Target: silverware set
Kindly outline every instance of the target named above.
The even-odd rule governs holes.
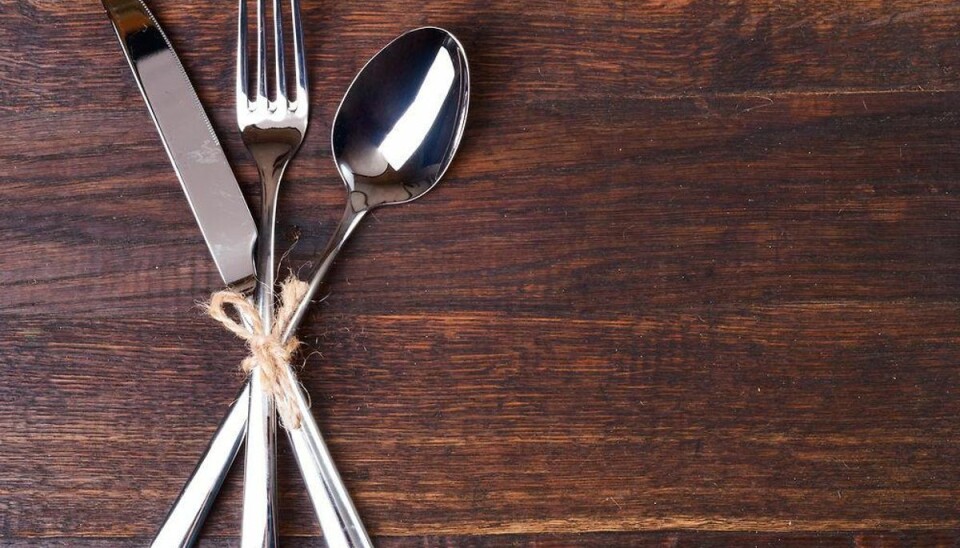
[[[262,190],[259,233],[217,138],[169,41],[142,0],[102,0],[184,191],[225,284],[253,299],[261,326],[269,332],[274,320],[277,263],[275,245],[277,198],[283,174],[304,141],[309,121],[309,84],[299,0],[272,0],[269,19],[265,0],[257,0],[254,25],[249,25],[247,0],[239,1],[236,85],[237,121],[244,143],[257,166]],[[332,125],[331,144],[336,167],[346,188],[346,207],[332,239],[318,258],[304,295],[297,303],[281,335],[284,342],[291,340],[344,244],[368,212],[376,208],[413,201],[435,187],[449,167],[463,135],[469,99],[469,70],[464,50],[454,36],[441,28],[425,27],[402,34],[373,57],[359,73],[344,96]],[[246,441],[241,546],[277,546],[276,463],[277,420],[274,400],[258,369],[253,370],[163,523],[152,545],[156,547],[192,546],[241,445]],[[301,418],[299,425],[283,424],[328,547],[369,547],[371,542],[315,422],[295,372],[286,364],[282,371],[292,389],[292,403]],[[292,37],[293,86],[288,85],[285,38]],[[256,57],[252,64],[248,58],[248,29],[256,27]],[[268,49],[273,49],[272,64],[268,60]],[[273,48],[268,48],[268,35],[272,35]],[[250,70],[256,71],[251,87]]]

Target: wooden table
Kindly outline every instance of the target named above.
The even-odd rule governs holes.
[[[960,2],[940,0],[783,2],[771,0],[560,1],[304,2],[314,104],[310,133],[287,178],[280,205],[282,242],[295,270],[322,248],[340,211],[344,192],[330,160],[329,126],[341,95],[365,60],[404,29],[429,24],[448,27],[462,39],[470,56],[474,95],[464,144],[444,184],[417,204],[378,212],[365,223],[334,271],[331,294],[306,321],[303,381],[313,398],[313,409],[368,528],[381,546],[508,546],[957,544],[960,535]],[[99,2],[0,0],[0,286],[0,545],[135,546],[147,544],[238,388],[242,345],[196,307],[220,282]],[[150,3],[182,57],[252,204],[258,203],[256,174],[234,128],[232,91],[235,8],[232,2],[154,0]],[[317,545],[319,531],[286,442],[280,444],[282,532],[286,546]],[[237,545],[241,485],[235,472],[206,527],[204,546]]]

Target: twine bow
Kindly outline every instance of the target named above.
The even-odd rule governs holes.
[[[281,284],[279,303],[271,330],[266,333],[256,306],[242,294],[233,290],[224,290],[214,293],[206,307],[207,313],[231,332],[246,342],[250,353],[241,363],[241,369],[248,374],[258,368],[264,388],[275,399],[277,411],[285,427],[295,429],[300,427],[302,417],[295,403],[295,378],[288,364],[301,343],[295,335],[285,342],[283,336],[301,300],[307,292],[309,284],[292,276]],[[250,328],[227,313],[227,305],[232,306],[240,316],[248,320]]]

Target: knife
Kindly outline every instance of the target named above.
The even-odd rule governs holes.
[[[114,26],[126,57],[195,217],[221,276],[228,285],[240,291],[250,290],[255,285],[254,247],[257,236],[257,228],[231,168],[193,87],[167,38],[142,0],[101,0]]]
[[[255,284],[254,246],[257,238],[257,228],[232,170],[192,85],[165,35],[142,0],[102,0],[164,146],[223,281],[237,291],[249,291]],[[188,546],[193,544],[244,438],[249,390],[245,385],[167,517],[153,544],[159,547]]]

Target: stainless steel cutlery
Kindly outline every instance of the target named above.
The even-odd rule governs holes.
[[[288,97],[286,76],[282,4],[280,0],[272,0],[273,59],[274,79],[271,99],[268,83],[266,0],[258,0],[256,12],[257,44],[255,90],[248,92],[248,33],[247,0],[240,0],[237,48],[236,95],[237,122],[245,145],[256,163],[261,182],[262,197],[260,223],[261,238],[257,248],[257,266],[259,274],[256,296],[263,329],[268,332],[272,328],[276,286],[275,233],[277,201],[281,180],[287,167],[303,141],[308,126],[309,100],[299,0],[290,0],[290,21],[292,29],[296,87],[294,96]],[[276,416],[273,398],[263,385],[259,369],[251,372],[244,483],[242,546],[276,546]]]
[[[103,4],[113,24],[123,50],[213,258],[225,283],[243,290],[253,287],[255,276],[253,252],[257,237],[257,229],[229,164],[197,96],[167,38],[150,11],[141,0],[103,0]]]
[[[277,196],[283,173],[305,138],[310,102],[299,0],[290,0],[287,15],[280,0],[272,0],[273,78],[268,78],[266,0],[258,0],[256,14],[256,77],[249,91],[247,0],[239,1],[236,88],[237,119],[243,140],[258,167],[263,193],[256,271],[253,262],[253,246],[258,233],[229,165],[193,90],[165,35],[142,0],[101,0],[111,20],[206,241],[226,285],[243,292],[255,289],[260,319],[269,328],[273,313],[276,269],[274,242]],[[294,335],[344,243],[369,211],[382,206],[404,203],[419,198],[437,184],[449,166],[462,138],[469,101],[470,78],[466,56],[460,43],[445,29],[426,27],[403,34],[374,56],[351,84],[338,109],[331,131],[333,158],[347,191],[345,212],[330,242],[318,259],[307,290],[282,336],[287,341]],[[242,546],[276,546],[276,422],[273,399],[260,387],[260,375],[253,371],[155,537],[153,547],[192,546],[246,434]],[[293,400],[302,418],[300,426],[284,425],[328,546],[365,547],[373,545],[338,473],[298,383],[294,381]],[[288,21],[295,60],[292,91],[285,72],[283,21]]]

